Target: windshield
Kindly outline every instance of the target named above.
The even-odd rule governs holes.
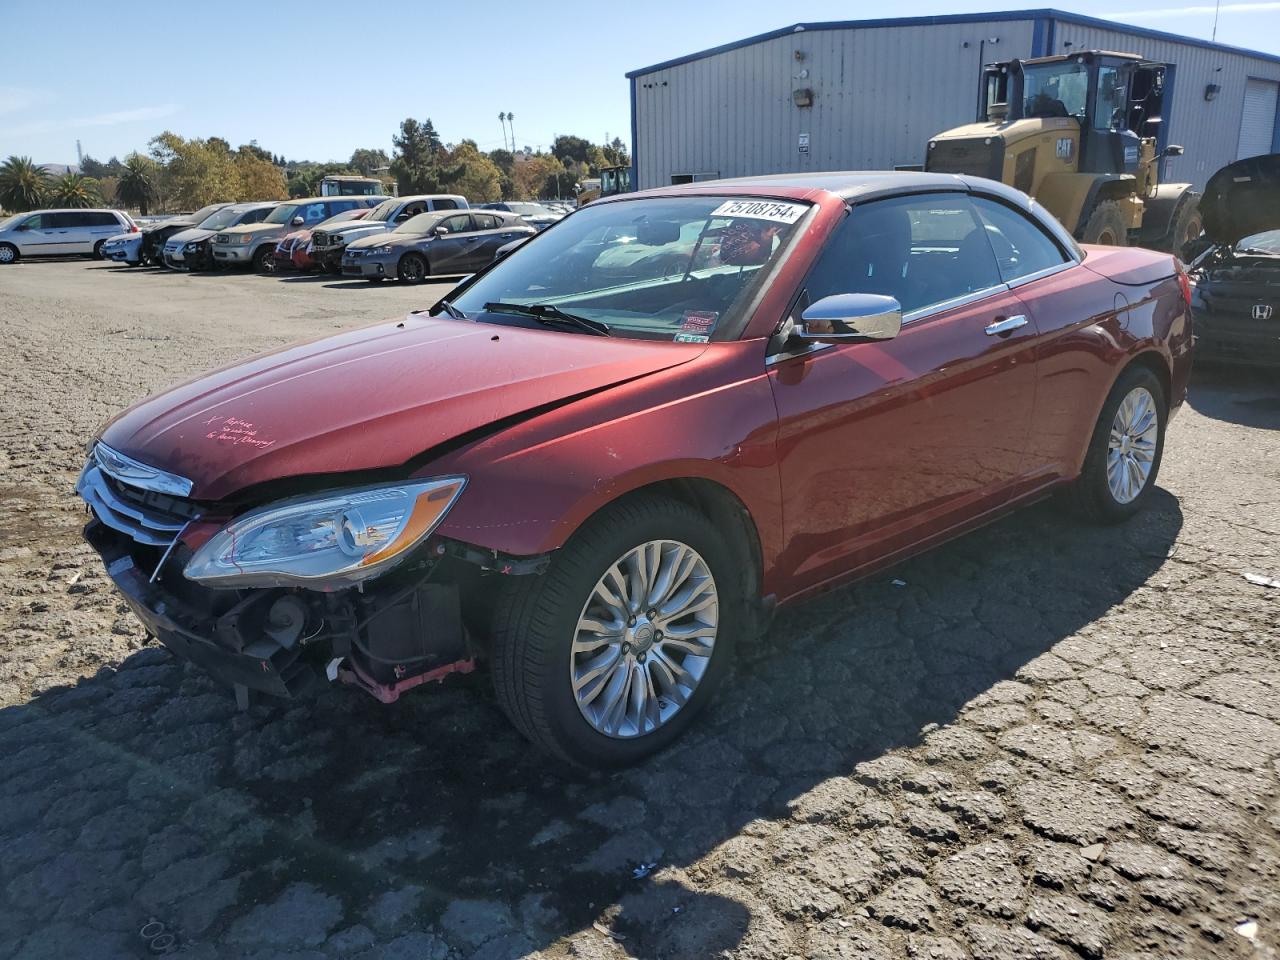
[[[283,204],[274,209],[262,222],[265,224],[282,224],[290,222],[297,213],[300,208],[300,204]]]
[[[389,220],[395,210],[403,201],[398,198],[393,198],[377,205],[365,220],[373,222],[384,222]]]
[[[1024,83],[1023,116],[1047,118],[1072,116],[1083,119],[1086,113],[1088,86],[1088,69],[1083,63],[1068,62],[1025,66]]]
[[[0,230],[8,229],[10,227],[15,224],[21,214],[16,214],[0,219]]]
[[[525,216],[531,216],[546,215],[552,213],[549,209],[539,204],[531,203],[509,203],[505,205],[509,212],[513,212]]]
[[[340,212],[316,225],[314,229],[320,230],[330,226],[353,220],[360,219],[362,214],[367,212],[367,208],[354,208],[356,209],[347,210]]]
[[[1235,251],[1240,252],[1249,252],[1280,256],[1280,230],[1263,232],[1244,237],[1235,245]]]
[[[694,342],[735,338],[745,309],[765,273],[780,259],[808,206],[796,202],[720,197],[641,198],[584,208],[510,254],[454,298],[452,305],[472,319],[529,325],[529,319],[487,308],[485,304],[547,305],[609,326],[614,336]]]
[[[223,204],[212,204],[201,208],[191,215],[190,219],[197,223],[201,223],[206,219],[225,207]]]
[[[395,228],[394,233],[415,234],[422,235],[430,232],[434,226],[441,218],[441,213],[428,212],[415,215]]]
[[[248,208],[224,207],[198,223],[200,228],[214,230],[232,225],[246,212]]]

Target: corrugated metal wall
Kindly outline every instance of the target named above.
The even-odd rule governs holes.
[[[1056,20],[1052,32],[1053,54],[1069,49],[1110,49],[1136,53],[1175,65],[1173,111],[1166,110],[1170,124],[1166,142],[1184,145],[1186,152],[1183,157],[1167,159],[1163,177],[1168,181],[1189,181],[1202,188],[1210,175],[1236,158],[1247,78],[1280,80],[1280,63],[1235,53],[1128,33]],[[1204,100],[1204,90],[1209,83],[1219,84],[1220,90],[1213,101]]]
[[[635,77],[636,161],[640,188],[669,184],[672,175],[710,173],[723,177],[807,170],[882,169],[922,163],[929,135],[975,118],[981,61],[1031,56],[1033,22],[1025,21],[802,31]],[[813,106],[799,109],[792,102],[793,90],[807,87],[814,91]],[[801,133],[809,133],[809,152],[801,155],[797,145]],[[997,36],[997,44],[982,42]]]
[[[1033,55],[1034,20],[1024,20],[798,31],[635,77],[635,153],[640,188],[669,184],[673,175],[708,174],[723,177],[805,170],[883,169],[922,162],[929,135],[975,118],[980,63]],[[1186,156],[1166,161],[1165,180],[1190,180],[1201,187],[1212,173],[1235,158],[1247,77],[1280,80],[1280,62],[1056,19],[1044,36],[1057,54],[1068,40],[1074,49],[1099,48],[1135,52],[1176,65],[1169,142],[1184,145]],[[799,109],[792,103],[792,91],[806,86],[814,91],[813,106]],[[1222,88],[1213,102],[1204,101],[1204,87],[1215,82]],[[797,150],[800,134],[809,134],[809,153]]]

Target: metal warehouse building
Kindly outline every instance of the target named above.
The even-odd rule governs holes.
[[[922,164],[930,136],[977,118],[981,68],[984,63],[1091,49],[1132,52],[1170,64],[1162,144],[1184,145],[1185,156],[1163,160],[1162,181],[1190,181],[1200,188],[1214,171],[1237,158],[1280,150],[1280,125],[1277,121],[1280,57],[1049,9],[997,13],[800,24],[630,72],[634,181],[641,188],[706,179],[805,170],[912,168]]]

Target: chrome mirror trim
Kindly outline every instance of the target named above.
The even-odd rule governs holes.
[[[825,297],[812,304],[803,311],[800,324],[795,327],[795,336],[808,342],[847,343],[888,340],[898,335],[903,319],[901,306],[895,298],[876,294],[850,293]]]

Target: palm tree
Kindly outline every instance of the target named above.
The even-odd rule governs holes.
[[[156,198],[156,165],[150,158],[134,153],[126,158],[116,190],[116,202],[125,207],[137,209],[142,216],[147,216],[149,204]]]
[[[96,180],[77,173],[68,172],[54,183],[49,198],[52,204],[63,207],[74,208],[85,208],[97,205],[101,202]]]
[[[23,212],[39,208],[43,203],[50,186],[50,178],[46,171],[32,162],[31,158],[11,155],[0,168],[0,207],[12,212]]]

